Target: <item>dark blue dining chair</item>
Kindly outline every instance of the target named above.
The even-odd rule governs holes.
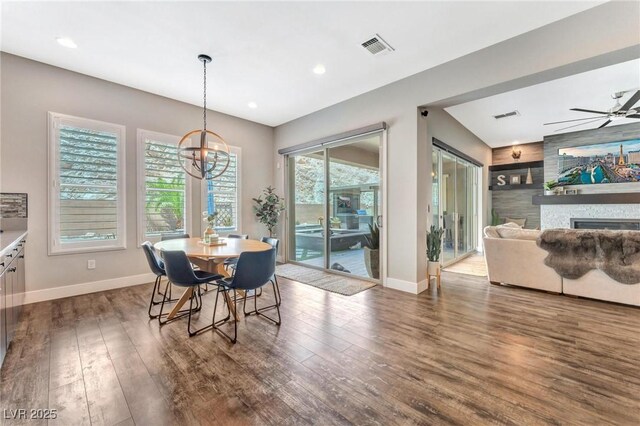
[[[191,326],[192,313],[194,312],[194,299],[196,303],[196,311],[200,310],[202,303],[202,297],[200,285],[205,284],[212,283],[222,278],[222,275],[200,270],[193,270],[190,262],[184,251],[163,251],[162,254],[168,280],[174,285],[182,287],[192,287],[189,308],[187,312],[181,315],[177,315],[174,319],[188,315],[188,321],[187,328],[189,336],[193,336],[204,330],[212,327],[213,325],[203,327],[192,331]],[[166,298],[164,296],[161,305],[159,321],[160,325],[165,325],[168,321],[162,321],[163,311]]]
[[[187,233],[183,233],[181,234],[177,233],[173,233],[171,234],[162,234],[161,237],[161,241],[164,241],[176,239],[183,239],[190,238],[190,235]]]
[[[148,240],[141,245],[151,271],[156,277],[149,304],[148,314],[150,319],[156,318],[159,316],[152,313],[152,307],[161,303],[162,301],[156,301],[156,295],[164,297],[164,293],[161,292],[161,283],[162,277],[166,277],[163,260],[159,257],[153,245]],[[176,299],[171,299],[171,287],[168,281],[169,301],[175,301]]]
[[[216,281],[219,287],[216,296],[216,303],[220,292],[226,292],[233,291],[233,296],[232,301],[237,300],[236,290],[245,290],[244,304],[243,308],[245,315],[255,314],[269,320],[279,326],[281,323],[281,317],[274,283],[272,279],[275,273],[276,257],[276,249],[272,248],[268,250],[257,252],[243,252],[240,256],[236,268],[235,276]],[[257,297],[254,297],[254,311],[246,312],[246,292],[252,290],[257,290],[270,282],[274,288],[274,296],[276,303],[272,305],[259,308],[257,306]],[[233,343],[237,342],[237,321],[234,320],[234,332],[233,337],[222,331],[218,325],[225,321],[215,321],[217,302],[214,311],[212,325],[214,329]],[[275,308],[277,312],[277,319],[271,318],[263,313],[264,311]]]
[[[224,265],[225,269],[227,269],[231,268],[233,274],[233,270],[234,270],[238,260],[238,258],[229,258],[224,261],[223,265]],[[246,234],[229,234],[228,233],[227,238],[234,239],[248,239],[250,235]]]
[[[276,255],[277,255],[279,247],[279,239],[271,237],[262,237],[260,241],[269,244],[276,249]],[[277,300],[278,305],[280,305],[281,301],[280,291],[279,288],[279,284],[277,280],[277,275],[276,277],[275,272],[272,279],[275,285]],[[261,296],[261,291],[258,295],[256,296]]]

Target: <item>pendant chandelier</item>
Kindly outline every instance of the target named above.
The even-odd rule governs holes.
[[[230,159],[229,147],[221,136],[207,129],[206,81],[206,66],[212,59],[207,55],[201,54],[197,57],[203,64],[203,129],[193,130],[185,134],[178,144],[178,157],[181,167],[191,176],[198,179],[204,179],[211,180],[223,174],[229,165]]]

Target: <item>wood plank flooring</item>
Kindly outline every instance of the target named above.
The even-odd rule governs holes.
[[[482,278],[444,272],[440,294],[433,289],[417,296],[379,287],[348,297],[281,279],[283,325],[279,328],[255,316],[241,319],[238,342],[234,347],[211,331],[189,339],[183,319],[159,328],[156,320],[149,320],[146,311],[150,285],[131,287],[26,306],[20,327],[0,373],[1,424],[45,425],[47,420],[11,420],[9,410],[57,408],[58,418],[47,422],[53,425],[120,425],[369,424],[392,425],[397,424],[640,425],[640,309],[583,299],[565,297],[529,290],[488,285]],[[214,294],[206,294],[201,325],[210,318]],[[265,294],[260,303],[265,303],[271,295]]]

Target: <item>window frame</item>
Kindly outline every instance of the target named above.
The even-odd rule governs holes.
[[[240,147],[228,145],[230,154],[236,155],[236,212],[237,216],[236,221],[236,226],[232,229],[228,229],[220,230],[220,233],[226,234],[233,233],[242,233],[242,150]],[[201,210],[205,211],[208,201],[208,194],[206,180],[203,179],[200,183],[201,187],[200,193],[201,205]],[[204,221],[201,221],[201,233],[203,233],[206,228]]]
[[[49,111],[48,116],[48,217],[49,224],[48,235],[48,256],[118,250],[127,249],[126,217],[126,127],[123,125],[68,115]],[[111,240],[83,241],[62,243],[60,236],[60,186],[59,177],[60,173],[59,162],[59,130],[62,124],[95,131],[116,133],[116,192],[117,196],[116,219],[117,234],[115,239]]]
[[[139,248],[144,241],[157,242],[161,240],[161,235],[154,236],[146,234],[146,194],[145,163],[145,143],[147,138],[157,142],[169,145],[177,146],[181,138],[178,136],[142,129],[137,129],[136,142],[137,162],[136,160],[137,178],[137,244]],[[185,221],[185,232],[192,235],[192,178],[184,171],[185,179],[185,205],[184,209]]]

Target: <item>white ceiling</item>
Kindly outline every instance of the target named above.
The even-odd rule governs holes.
[[[610,96],[616,92],[640,88],[640,59],[614,65],[516,90],[446,108],[447,112],[491,147],[497,147],[520,143],[541,141],[545,135],[570,132],[595,128],[604,123],[605,119],[560,131],[559,130],[580,122],[544,126],[544,123],[599,116],[595,114],[571,111],[570,108],[579,108],[606,111],[615,105],[615,100]],[[495,120],[492,116],[517,109],[522,115]],[[621,119],[612,122],[608,126],[625,124],[640,121],[633,119]],[[633,93],[626,93],[619,103],[623,104]]]
[[[283,123],[424,70],[595,6],[602,2],[588,1],[545,2],[472,2],[83,2],[3,2],[2,7],[2,50],[39,61],[197,105],[201,104],[201,65],[196,58],[199,53],[206,53],[215,58],[209,73],[208,104],[212,109],[273,126]],[[359,46],[377,32],[397,50],[391,54],[375,57]],[[54,41],[58,37],[69,37],[77,43],[78,49],[63,48]],[[319,77],[311,71],[318,62],[325,65],[327,73]],[[254,101],[259,108],[249,109],[247,103]]]

